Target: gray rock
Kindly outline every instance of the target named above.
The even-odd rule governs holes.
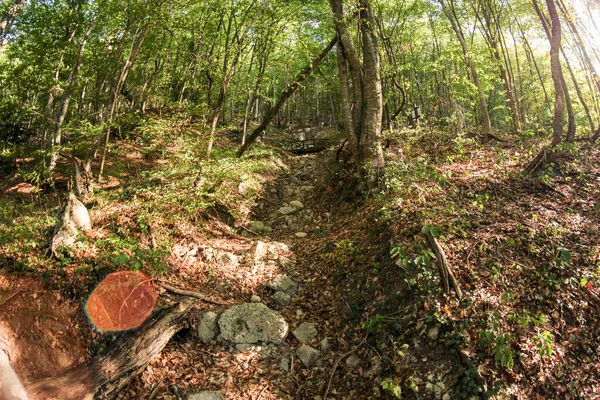
[[[251,303],[261,303],[262,299],[258,296],[257,295],[253,295],[251,298]]]
[[[220,392],[218,391],[201,391],[203,392],[198,392],[187,396],[187,400],[223,400],[224,398]]]
[[[290,203],[290,207],[292,207],[298,210],[300,210],[304,208],[304,204],[302,202],[295,200],[297,201],[291,201]]]
[[[286,275],[278,275],[273,278],[267,283],[267,287],[277,292],[283,292],[287,293],[291,295],[295,294],[297,291],[297,284],[291,278]]]
[[[250,230],[255,231],[253,232],[259,233],[263,232],[265,230],[265,226],[264,222],[260,221],[251,221],[250,224]]]
[[[324,352],[330,349],[331,348],[331,344],[329,342],[328,338],[324,338],[320,343],[319,341],[319,346],[322,352]]]
[[[252,246],[250,250],[250,254],[252,258],[255,262],[259,262],[265,259],[267,255],[268,249],[268,248],[267,244],[261,241],[256,241]]]
[[[295,213],[297,210],[296,208],[288,206],[285,206],[278,209],[278,213],[283,215],[287,215]]]
[[[361,359],[355,355],[353,354],[346,358],[345,364],[351,367],[356,367],[361,363]]]
[[[197,328],[198,338],[205,344],[210,342],[218,335],[219,331],[217,323],[218,318],[218,314],[212,311],[208,311],[201,315]]]
[[[244,303],[230,308],[221,315],[218,322],[223,338],[236,343],[245,343],[270,342],[279,344],[283,342],[287,336],[289,330],[289,326],[280,313],[272,310],[263,304]]]
[[[249,353],[253,351],[259,351],[263,348],[254,344],[242,343],[238,343],[236,346],[237,350],[242,353]]]
[[[284,292],[279,291],[275,293],[273,297],[277,304],[283,307],[286,307],[291,301],[291,296],[288,294]]]
[[[296,353],[299,358],[305,366],[305,367],[310,368],[314,363],[320,355],[319,351],[309,346],[304,344],[297,349]]]
[[[222,254],[219,258],[224,264],[232,266],[236,266],[239,264],[239,260],[237,256],[231,253],[227,252]]]
[[[439,335],[439,327],[435,326],[428,329],[427,334],[430,339],[433,340],[437,339]]]
[[[307,233],[303,232],[296,232],[295,235],[296,237],[301,238],[305,238],[307,235]]]
[[[311,323],[305,322],[300,324],[297,329],[292,332],[298,341],[302,343],[308,343],[317,337],[317,332],[316,327]]]
[[[289,371],[290,367],[290,360],[286,358],[282,358],[279,363],[279,368],[284,371]]]

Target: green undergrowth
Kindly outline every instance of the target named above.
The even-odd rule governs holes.
[[[377,190],[370,192],[366,200],[352,203],[358,216],[347,233],[329,246],[328,260],[337,266],[332,280],[346,292],[345,314],[347,322],[371,332],[370,343],[389,358],[382,387],[393,395],[414,391],[413,377],[425,379],[406,359],[417,343],[443,347],[458,366],[453,378],[454,398],[468,398],[483,390],[473,369],[458,362],[458,353],[468,354],[474,366],[485,365],[482,374],[487,380],[488,395],[500,398],[518,393],[526,397],[534,393],[553,393],[577,397],[590,392],[596,383],[585,378],[591,372],[571,354],[585,354],[590,366],[599,359],[598,338],[586,327],[597,326],[593,293],[600,284],[600,254],[596,241],[600,214],[592,199],[600,194],[597,182],[597,152],[574,152],[559,166],[548,166],[533,176],[522,175],[523,166],[535,155],[534,138],[502,136],[502,141],[491,140],[483,143],[476,136],[459,138],[444,132],[428,132],[423,130],[410,137],[401,133],[392,141],[393,156],[388,154],[388,165]],[[441,289],[436,257],[424,235],[429,230],[439,241],[465,295],[459,300],[453,292],[446,296]],[[527,378],[545,370],[548,380],[538,381]],[[575,332],[568,343],[564,341],[564,331]],[[399,156],[394,146],[403,148]]]
[[[236,232],[236,227],[244,222],[267,181],[273,178],[284,166],[282,155],[273,149],[256,145],[241,160],[234,155],[238,145],[224,136],[218,136],[210,161],[205,159],[208,136],[204,128],[176,116],[165,118],[156,117],[136,122],[136,128],[111,143],[103,180],[98,184],[90,206],[94,227],[87,235],[80,235],[76,251],[54,260],[47,249],[59,214],[60,202],[66,197],[64,192],[36,193],[22,196],[0,196],[0,255],[4,266],[13,272],[39,274],[50,284],[72,292],[76,295],[83,294],[106,274],[121,269],[139,270],[153,276],[170,272],[171,247],[181,242],[198,243],[208,237]]]

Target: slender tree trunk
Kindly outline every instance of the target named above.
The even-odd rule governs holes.
[[[59,148],[62,138],[62,126],[68,111],[70,100],[74,90],[83,61],[83,57],[85,52],[85,48],[97,21],[98,16],[102,9],[104,3],[100,3],[92,20],[82,39],[75,64],[72,69],[67,80],[67,84],[61,96],[58,108],[54,116],[54,133],[52,141],[52,146],[51,159],[49,167],[50,174],[54,170],[59,154]]]
[[[108,118],[110,124],[112,122],[118,104],[118,97],[127,77],[133,66],[138,53],[150,29],[150,23],[146,23],[139,34],[133,42],[129,54],[116,83],[112,96]],[[101,177],[103,173],[110,136],[110,127],[108,127],[105,137],[104,146],[101,161],[99,175]],[[89,162],[85,164],[89,165]]]
[[[25,0],[14,0],[12,5],[10,6],[5,14],[0,21],[0,48],[3,47],[12,26],[21,9],[25,6]]]
[[[471,56],[459,22],[455,12],[453,10],[453,4],[448,4],[443,0],[438,0],[442,7],[461,45],[465,57],[465,61],[470,69],[472,79],[477,89],[479,105],[483,126],[484,133],[488,135],[491,131],[491,123],[487,104],[479,78],[474,61]]]

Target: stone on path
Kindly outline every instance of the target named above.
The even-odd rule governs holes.
[[[261,241],[256,241],[252,246],[250,250],[250,252],[251,256],[255,262],[259,262],[263,260],[264,260],[267,255],[268,251],[268,247],[267,244]]]
[[[264,222],[260,221],[251,221],[250,224],[250,230],[255,231],[253,232],[259,233],[263,232],[265,230],[265,226]]]
[[[260,296],[254,295],[252,296],[251,297],[251,303],[261,303],[262,299],[261,300]]]
[[[239,260],[237,256],[231,253],[227,252],[224,252],[220,257],[221,262],[222,262],[227,265],[233,266],[237,266],[239,262]]]
[[[217,327],[218,314],[213,311],[206,311],[200,318],[197,329],[198,336],[201,341],[206,344],[212,341],[218,334],[218,325]]]
[[[308,343],[317,337],[317,331],[315,325],[311,323],[305,322],[299,325],[297,329],[293,331],[293,334],[299,342],[303,343]]]
[[[297,284],[291,278],[286,275],[278,275],[273,278],[267,283],[267,287],[277,292],[283,292],[287,293],[291,295],[295,294],[297,291]]]
[[[280,369],[287,372],[290,368],[290,360],[286,358],[282,358],[280,361],[279,366]]]
[[[304,344],[305,345],[300,346],[296,352],[297,355],[302,362],[306,366],[304,367],[310,368],[314,363],[320,355],[319,351],[309,346]]]
[[[283,307],[286,307],[291,301],[291,296],[285,292],[279,291],[275,293],[273,297],[277,304]]]
[[[281,344],[287,336],[290,327],[279,312],[269,309],[266,305],[259,303],[245,303],[240,305],[234,306],[224,312],[219,319],[218,324],[221,330],[221,334],[224,339],[237,343],[256,343],[260,341]]]
[[[278,209],[278,213],[284,215],[288,215],[296,212],[297,210],[296,208],[289,206],[285,206]]]
[[[307,235],[307,233],[303,232],[296,232],[295,235],[296,237],[301,238],[305,238]]]
[[[346,364],[347,365],[351,367],[356,367],[361,363],[361,359],[355,355],[353,354],[347,358],[345,362]]]
[[[298,210],[300,210],[304,208],[304,204],[302,202],[295,200],[297,201],[291,201],[290,203],[290,207],[292,207]]]
[[[220,392],[216,391],[205,391],[196,393],[187,396],[187,400],[223,400],[224,398]]]

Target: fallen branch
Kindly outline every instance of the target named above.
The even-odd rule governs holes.
[[[340,362],[345,358],[351,355],[357,351],[366,341],[368,337],[368,331],[367,333],[362,341],[355,347],[351,350],[340,357],[336,362],[330,374],[330,376],[323,398],[326,400],[331,387],[332,380]]]
[[[445,294],[449,295],[449,280],[454,288],[458,298],[461,298],[463,295],[462,291],[453,273],[448,264],[447,259],[445,253],[438,240],[431,234],[428,230],[425,235],[437,258],[442,282],[444,289]]]
[[[198,292],[179,289],[162,282],[160,282],[160,286],[162,286],[166,290],[172,293],[179,295],[186,296],[198,299],[204,302],[209,304],[222,305],[231,305],[231,303],[211,299],[204,295]]]

